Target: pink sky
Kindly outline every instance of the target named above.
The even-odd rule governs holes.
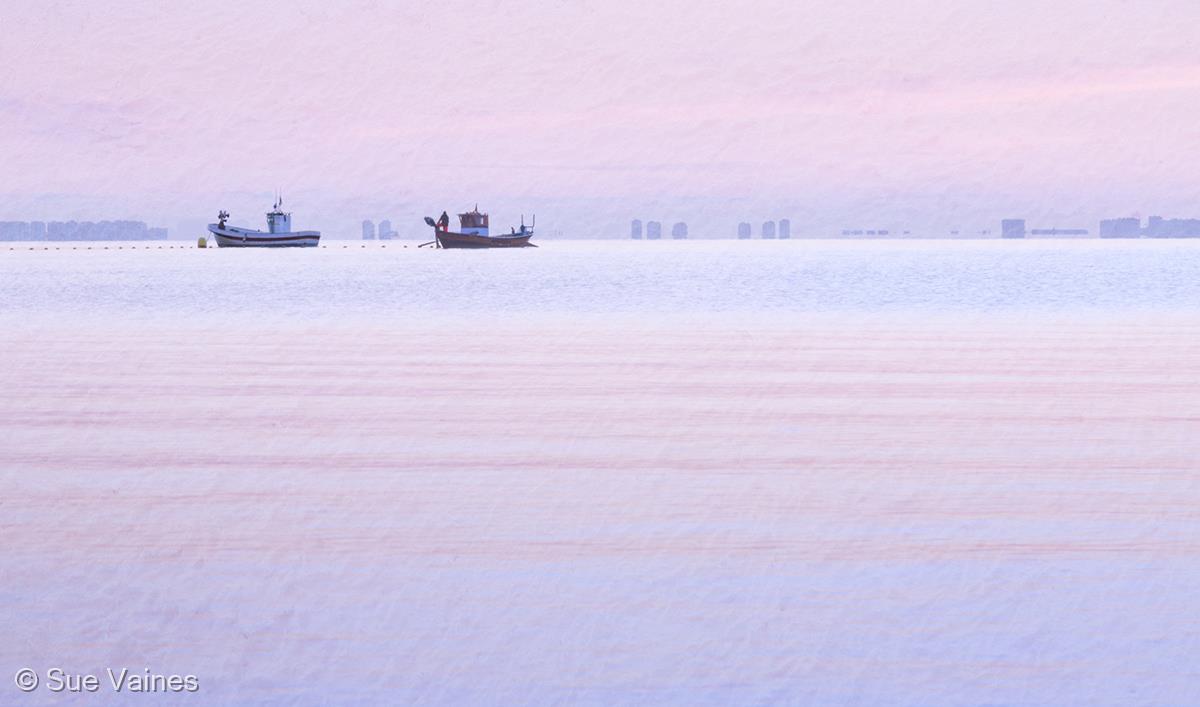
[[[594,208],[615,223],[633,216],[671,220],[708,208],[711,218],[874,219],[899,223],[983,223],[1010,213],[1062,223],[1141,211],[1200,216],[1200,41],[1194,39],[1200,8],[1195,2],[874,2],[802,3],[590,2],[292,3],[237,1],[159,7],[141,2],[5,4],[0,11],[0,219],[138,217],[174,226],[224,206],[254,219],[275,187],[293,195],[291,206],[334,228],[385,212],[396,220],[476,200],[495,210]]]

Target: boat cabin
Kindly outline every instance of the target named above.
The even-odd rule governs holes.
[[[269,233],[287,233],[291,231],[290,218],[291,220],[291,213],[282,212],[280,208],[281,204],[281,199],[275,203],[272,211],[266,214]]]
[[[458,214],[460,222],[460,233],[474,235],[480,235],[485,236],[489,235],[488,222],[488,214],[479,212],[477,206],[470,212]]]

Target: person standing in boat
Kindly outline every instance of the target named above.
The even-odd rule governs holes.
[[[440,217],[437,222],[438,229],[443,232],[447,232],[450,221],[447,211],[443,211],[443,213]]]

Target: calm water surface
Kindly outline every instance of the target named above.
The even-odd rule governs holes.
[[[1200,696],[1200,242],[821,242],[551,243],[523,252],[440,252],[331,241],[325,249],[280,252],[161,249],[0,250],[0,484],[0,680],[0,704],[53,704],[50,693],[19,693],[10,678],[21,667],[102,674],[105,667],[198,675],[202,691],[177,703],[343,704],[1199,704]],[[107,691],[77,702],[113,702]]]

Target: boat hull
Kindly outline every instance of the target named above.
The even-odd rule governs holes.
[[[235,228],[221,228],[216,224],[209,224],[208,229],[215,237],[219,247],[268,247],[272,248],[287,247],[317,247],[320,237],[320,231],[309,231],[278,233],[274,233]]]
[[[513,235],[489,236],[474,234],[467,234],[444,231],[439,231],[435,234],[439,245],[443,248],[466,248],[470,249],[491,248],[509,248],[534,247],[529,241],[533,234],[517,234]]]

